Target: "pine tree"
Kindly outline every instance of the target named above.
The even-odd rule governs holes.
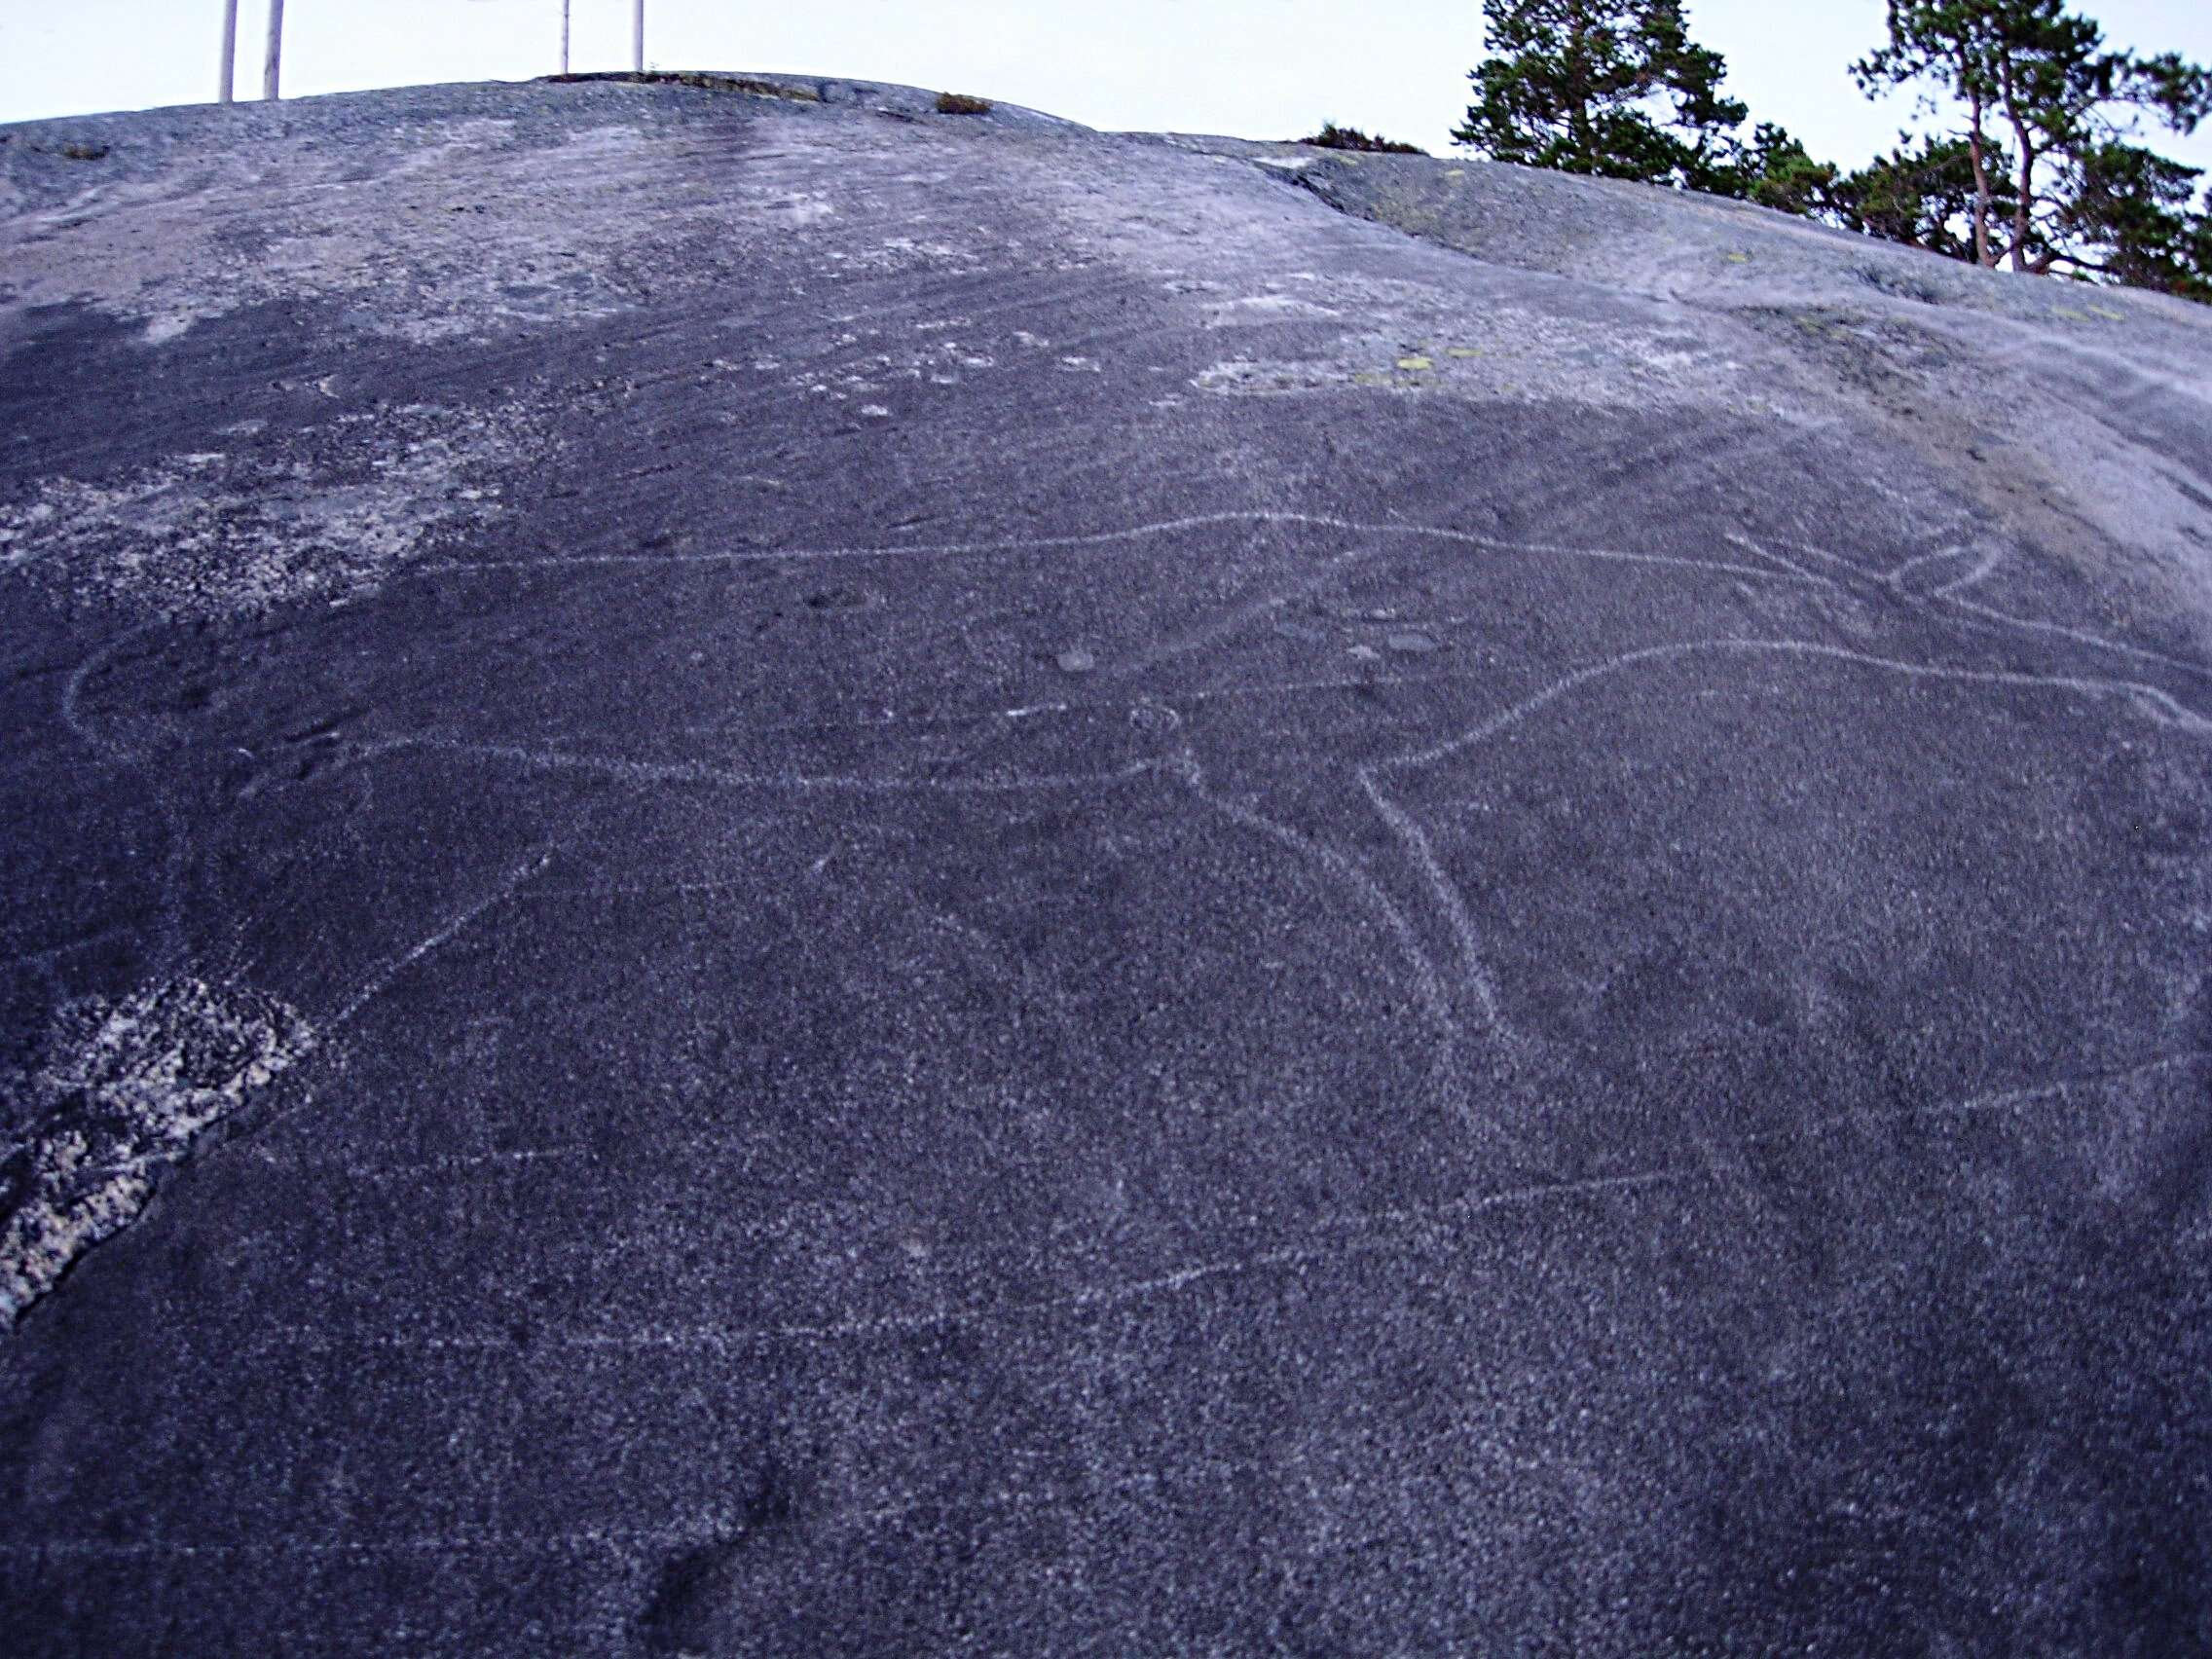
[[[1743,155],[1744,196],[1761,205],[1801,216],[1820,217],[1828,215],[1840,171],[1833,164],[1818,162],[1800,141],[1778,125],[1762,122],[1755,129],[1752,142]]]
[[[2170,54],[2148,57],[2106,50],[2098,24],[2067,10],[2063,0],[1888,0],[1889,44],[1853,67],[1868,94],[1914,82],[1932,84],[1964,105],[1968,122],[1964,137],[1976,188],[1970,214],[1975,258],[1988,267],[2008,258],[2014,270],[2138,279],[2157,272],[2160,285],[2183,291],[2212,273],[2200,264],[2205,215],[2188,208],[2194,172],[2131,141],[2134,118],[2147,112],[2183,133],[2212,111],[2212,74]],[[2000,216],[1993,178],[1991,125],[2001,120],[2012,134],[2009,211]]]
[[[2082,152],[2073,159],[2073,182],[2054,217],[2055,246],[2039,256],[2039,264],[2065,257],[2061,249],[2085,245],[2103,250],[2097,272],[2112,280],[2171,292],[2199,301],[2212,302],[2212,201],[2204,210],[2189,210],[2197,170],[2130,144],[2106,144]]]
[[[1822,204],[1822,216],[1841,227],[1966,261],[1977,261],[1975,211],[2000,217],[2009,210],[2009,187],[2006,180],[2009,157],[2001,145],[1986,142],[1978,157],[1965,137],[1937,135],[1915,142],[1902,133],[1897,148],[1864,167],[1836,179]]]
[[[1480,94],[1453,138],[1494,159],[1571,172],[1739,194],[1748,187],[1735,129],[1746,118],[1747,106],[1722,94],[1723,57],[1690,41],[1680,0],[1484,0],[1489,56],[1469,75]]]

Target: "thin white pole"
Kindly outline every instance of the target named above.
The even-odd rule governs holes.
[[[225,0],[221,57],[219,101],[225,105],[234,102],[238,0]]]
[[[264,98],[270,100],[279,99],[279,77],[282,22],[284,0],[270,0],[268,39],[264,77]]]
[[[564,76],[571,72],[571,0],[562,0],[561,18],[560,71]]]
[[[633,54],[635,70],[642,73],[645,67],[645,0],[634,0],[633,11]]]

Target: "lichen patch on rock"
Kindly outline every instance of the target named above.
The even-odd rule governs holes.
[[[1479,308],[1455,303],[1452,295],[1418,284],[1343,276],[1309,280],[1306,300],[1292,300],[1267,313],[1246,310],[1244,326],[1339,316],[1346,324],[1333,340],[1307,343],[1294,355],[1246,350],[1200,373],[1192,383],[1198,390],[1225,395],[1277,395],[1356,386],[1426,390],[1481,401],[1561,401],[1604,408],[1637,409],[1740,405],[1755,396],[1770,415],[1788,412],[1742,364],[1676,330],[1631,315],[1557,316],[1524,306],[1494,303]],[[1222,306],[1207,307],[1207,327],[1219,327]]]
[[[186,1157],[196,1137],[305,1053],[313,1041],[306,1020],[279,1000],[249,988],[183,977],[114,1002],[94,997],[63,1007],[53,1024],[40,1064],[10,1088],[9,1144],[0,1157],[0,1314],[11,1323],[54,1286],[79,1256],[133,1220],[143,1209],[162,1171]]]
[[[420,344],[616,314],[634,302],[618,240],[587,230],[647,184],[651,150],[645,134],[629,125],[573,131],[555,144],[518,143],[511,121],[462,120],[395,127],[364,144],[290,156],[276,180],[242,155],[220,155],[82,194],[57,213],[25,216],[0,228],[12,308],[79,301],[141,325],[148,345],[166,345],[202,323],[257,304],[283,301],[346,301],[362,332]]]
[[[366,592],[420,549],[431,532],[486,522],[501,512],[499,474],[542,448],[521,406],[472,411],[415,405],[378,414],[340,415],[322,431],[313,461],[220,452],[182,454],[115,481],[93,482],[61,475],[35,480],[25,500],[0,506],[0,570],[18,567],[76,601],[119,605],[176,619],[254,614],[312,596],[338,602]]]

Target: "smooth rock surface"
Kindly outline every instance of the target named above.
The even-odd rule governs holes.
[[[618,84],[453,88],[0,128],[0,1644],[15,1654],[2180,1653],[2212,1646],[2212,310],[1966,269],[1735,205],[1483,165],[1088,130],[1018,109],[941,117],[914,91],[774,76],[809,98]]]

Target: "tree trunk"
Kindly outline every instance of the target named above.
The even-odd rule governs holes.
[[[235,98],[235,75],[238,12],[238,0],[225,0],[222,40],[219,92],[219,101],[224,104],[231,104]]]
[[[1983,103],[1977,92],[1971,102],[1970,149],[1975,184],[1975,200],[1972,216],[1976,263],[1985,268],[1993,268],[1997,262],[1990,245],[1989,224],[1993,209],[1993,194],[1988,175],[1983,126]]]
[[[571,73],[571,0],[562,0],[561,20],[560,71],[564,75]]]
[[[2029,270],[2026,251],[2034,205],[2033,181],[2037,153],[2017,105],[2015,85],[2009,57],[2000,59],[2001,90],[2006,113],[2020,148],[2017,175],[2010,263],[2013,270],[2024,274]]]
[[[2032,180],[2037,152],[2031,147],[2024,130],[2015,122],[2015,129],[2020,134],[2021,152],[2017,184],[2018,199],[2014,212],[2013,268],[2017,271],[2028,270],[2025,251],[2029,234]]]
[[[279,98],[281,37],[284,0],[270,0],[269,21],[264,75],[263,98],[274,101]]]
[[[1596,146],[1590,120],[1590,93],[1585,60],[1581,54],[1582,40],[1577,35],[1569,44],[1565,66],[1564,84],[1568,105],[1567,127],[1572,165],[1566,170],[1591,172],[1597,171],[1594,161]]]

